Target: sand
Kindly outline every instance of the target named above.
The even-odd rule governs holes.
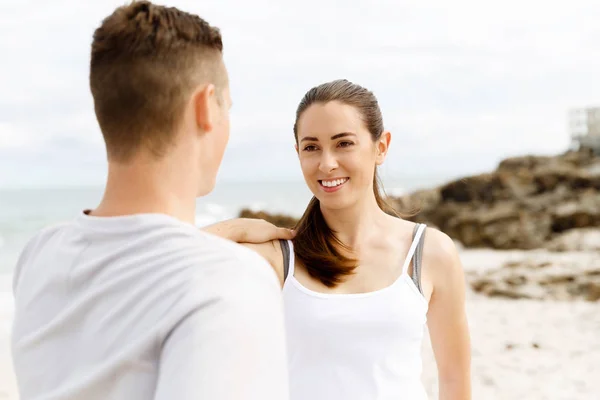
[[[511,300],[489,299],[471,295],[468,310],[472,342],[472,377],[473,399],[493,400],[498,399],[557,400],[600,399],[600,304],[577,302],[548,302],[525,300]],[[424,379],[431,399],[437,399],[435,364],[428,342],[425,346],[424,367]]]
[[[4,399],[14,400],[18,399],[17,393],[10,355],[9,337],[10,329],[10,322],[12,318],[13,312],[12,296],[10,292],[11,280],[9,276],[5,275],[0,275],[0,400],[6,400]]]
[[[497,399],[508,400],[590,400],[600,398],[600,302],[568,301],[512,300],[487,297],[468,291],[467,304],[472,344],[472,375],[473,399],[493,400]],[[600,254],[588,252],[554,254],[543,251],[525,252],[514,251],[504,252],[488,250],[463,250],[461,255],[467,276],[471,277],[484,270],[500,267],[505,261],[525,259],[576,259],[582,263],[597,263],[600,267]],[[12,314],[11,306],[5,295],[0,302],[0,400],[18,400],[10,359],[8,328]],[[428,339],[424,344],[424,381],[431,399],[437,399],[436,367]]]

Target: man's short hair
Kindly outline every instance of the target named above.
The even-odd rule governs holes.
[[[95,107],[96,116],[105,141],[109,160],[125,162],[143,148],[158,158],[163,155],[172,143],[179,124],[182,120],[186,102],[194,89],[202,83],[213,83],[219,96],[228,83],[222,56],[223,45],[220,31],[199,17],[176,9],[159,6],[147,1],[138,1],[118,8],[104,20],[94,34],[91,52],[90,75],[90,85]]]

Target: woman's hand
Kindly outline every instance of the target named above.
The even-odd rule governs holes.
[[[290,229],[278,227],[262,219],[244,218],[237,218],[224,221],[202,228],[202,230],[220,237],[239,243],[255,243],[257,244],[279,239],[290,240],[294,238],[295,232]]]

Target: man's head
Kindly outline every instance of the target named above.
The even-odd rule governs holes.
[[[139,1],[117,9],[105,19],[95,32],[92,45],[90,72],[90,83],[96,114],[106,145],[109,163],[127,164],[141,157],[158,161],[169,155],[171,150],[183,146],[189,150],[190,159],[196,158],[190,167],[203,176],[198,195],[205,194],[211,190],[229,137],[229,111],[230,103],[228,79],[222,56],[223,45],[220,32],[198,16],[189,14],[176,9],[158,6],[146,1]]]

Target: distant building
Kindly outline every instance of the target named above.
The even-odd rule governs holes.
[[[586,108],[574,109],[569,111],[569,128],[573,145],[574,149],[588,148],[592,149],[596,154],[600,155],[600,107],[593,107],[591,108]]]

